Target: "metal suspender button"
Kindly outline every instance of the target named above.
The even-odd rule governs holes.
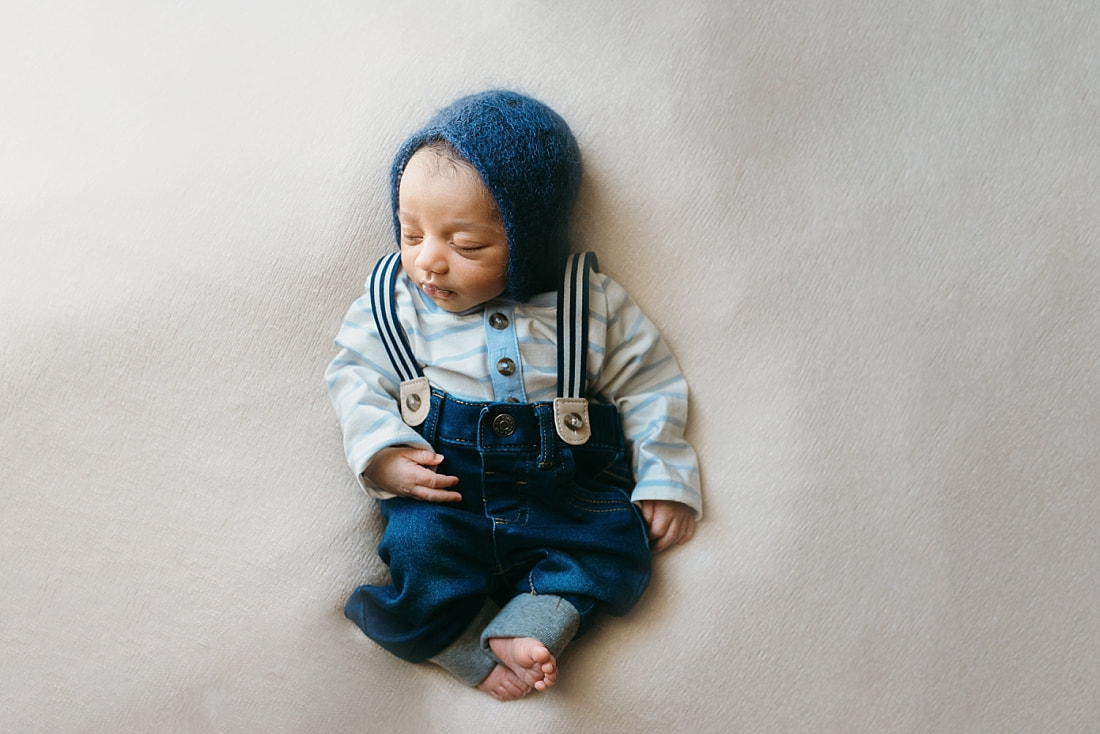
[[[403,420],[410,426],[418,426],[426,420],[431,407],[431,388],[427,377],[422,376],[412,380],[403,381],[399,388],[399,406]]]
[[[509,319],[504,313],[497,312],[490,315],[489,320],[489,324],[495,329],[502,330],[508,327],[509,323]]]
[[[567,398],[559,397],[554,400],[553,409],[557,435],[565,442],[572,445],[581,445],[586,443],[592,434],[588,402],[585,398]]]
[[[516,370],[516,366],[514,361],[508,358],[502,358],[496,363],[496,367],[499,373],[505,376],[510,376],[514,374]]]

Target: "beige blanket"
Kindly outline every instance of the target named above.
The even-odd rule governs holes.
[[[720,0],[665,2],[367,2],[169,3],[119,1],[4,4],[0,21],[0,732],[1090,732],[1100,720],[1100,451],[1100,13],[1092,2],[772,3]],[[556,688],[503,705],[436,670],[391,659],[341,616],[348,590],[382,572],[374,553],[381,523],[347,470],[321,377],[340,321],[378,255],[392,248],[386,170],[397,143],[441,103],[484,86],[512,86],[547,100],[573,124],[588,164],[576,235],[663,329],[693,388],[690,436],[701,455],[707,516],[692,544],[659,557],[654,585],[633,614],[607,622],[565,651]]]

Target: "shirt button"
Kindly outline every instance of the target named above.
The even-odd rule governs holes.
[[[501,358],[496,364],[496,368],[501,375],[510,376],[514,374],[516,370],[516,366],[514,361],[508,358]]]
[[[501,413],[496,416],[492,423],[492,428],[495,434],[502,437],[506,437],[512,435],[516,429],[516,420],[512,415],[505,413]]]
[[[507,328],[509,324],[509,320],[505,314],[499,312],[495,312],[489,318],[489,323],[494,329],[501,330]]]

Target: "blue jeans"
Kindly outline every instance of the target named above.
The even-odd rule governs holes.
[[[421,663],[443,650],[461,634],[489,599],[502,606],[518,594],[553,594],[564,598],[581,614],[578,636],[588,629],[596,613],[623,615],[635,605],[650,580],[650,555],[645,524],[630,497],[634,485],[617,410],[608,405],[591,404],[592,437],[583,447],[566,444],[555,433],[552,404],[469,403],[433,391],[430,415],[418,429],[445,459],[437,471],[459,477],[460,503],[432,503],[400,497],[379,502],[387,524],[378,552],[391,571],[391,584],[360,586],[348,600],[344,613],[370,637],[399,658]]]

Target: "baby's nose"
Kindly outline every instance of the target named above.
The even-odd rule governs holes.
[[[447,244],[438,238],[426,237],[421,244],[415,261],[417,266],[427,272],[440,273],[447,271]]]

